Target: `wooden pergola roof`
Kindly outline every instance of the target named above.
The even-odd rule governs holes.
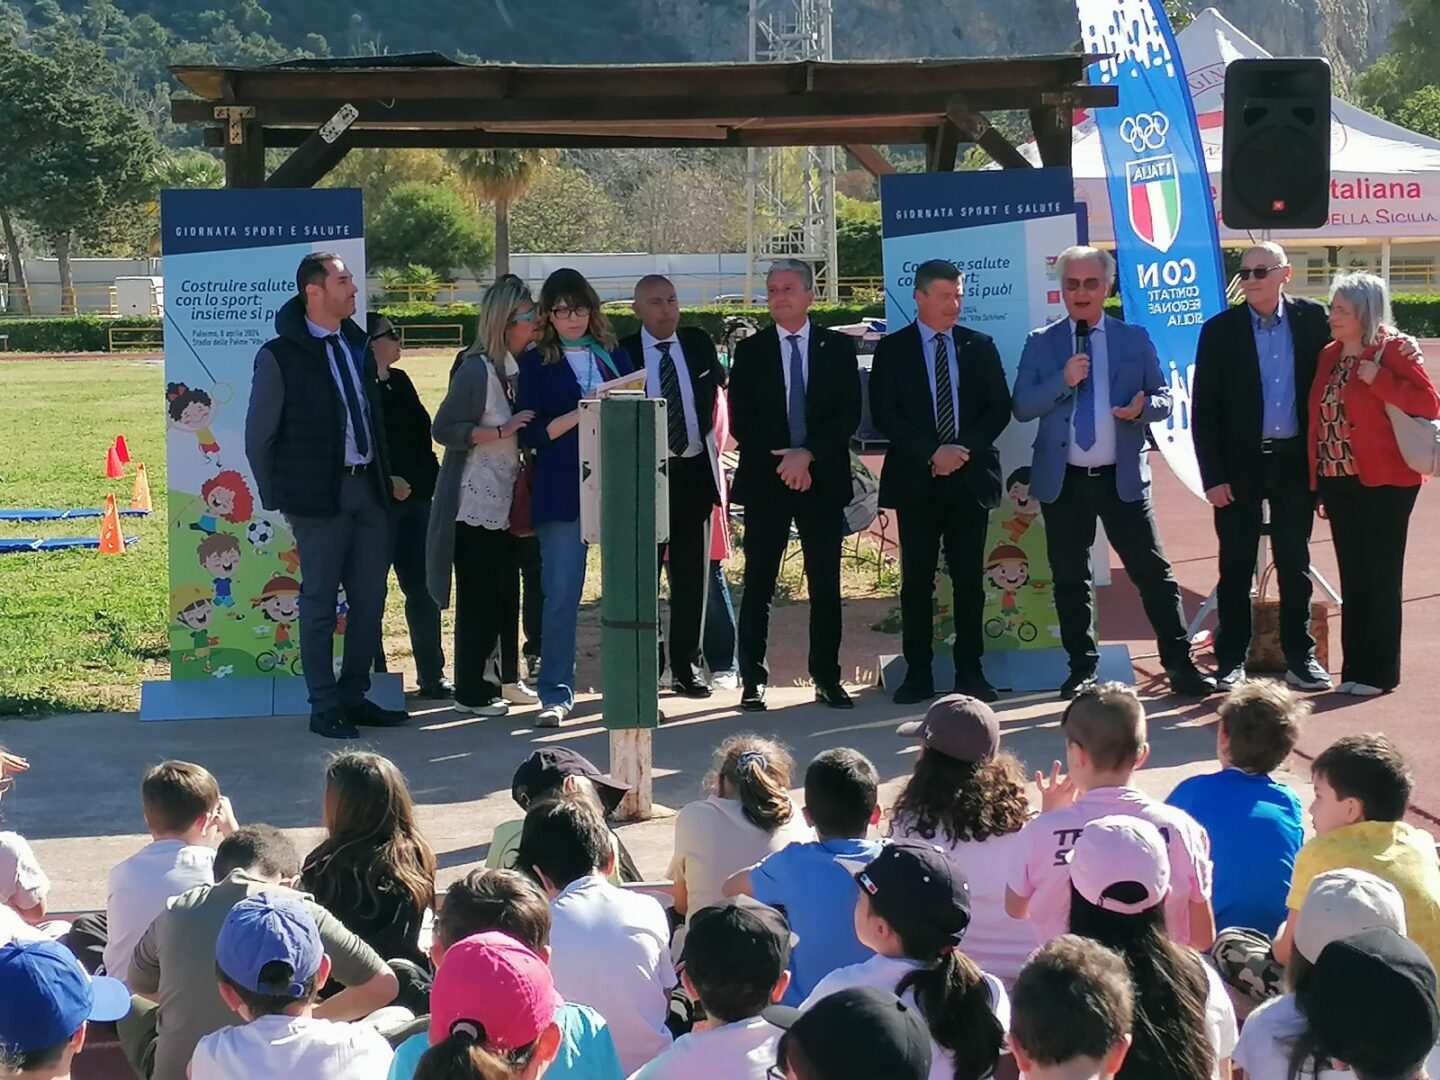
[[[1069,163],[1073,110],[1114,105],[1116,89],[1086,85],[1084,68],[1098,56],[1073,54],[973,60],[582,66],[465,65],[436,54],[287,62],[259,68],[179,66],[170,69],[192,96],[172,99],[174,121],[207,124],[206,143],[225,147],[229,185],[311,185],[353,147],[481,148],[845,146],[874,173],[888,168],[876,145],[924,145],[932,169],[953,169],[959,145],[976,142],[1002,165],[1022,168],[1026,160],[984,119],[986,111],[1026,110],[1045,164]],[[263,148],[302,148],[273,177],[265,178]]]

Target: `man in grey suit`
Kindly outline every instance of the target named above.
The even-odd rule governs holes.
[[[1061,687],[1061,697],[1070,698],[1094,680],[1099,656],[1093,632],[1091,549],[1098,519],[1141,596],[1173,693],[1201,696],[1214,692],[1215,684],[1199,672],[1191,658],[1178,585],[1163,552],[1149,498],[1150,472],[1145,456],[1145,429],[1170,415],[1171,400],[1153,343],[1144,329],[1105,316],[1102,305],[1115,279],[1115,262],[1108,252],[1078,245],[1059,253],[1055,267],[1068,317],[1029,334],[1022,353],[1012,400],[1017,421],[1039,420],[1031,472],[1030,493],[1042,502],[1062,643],[1069,656],[1070,674]]]
[[[296,541],[301,568],[300,647],[311,708],[310,731],[328,738],[357,738],[357,726],[399,726],[409,719],[404,711],[382,709],[366,699],[372,661],[379,647],[387,585],[390,482],[375,361],[365,332],[353,320],[358,289],[342,260],[332,253],[313,253],[302,259],[297,272],[297,294],[275,316],[276,336],[257,354],[246,426],[246,450],[263,506],[286,514]],[[340,676],[333,674],[333,650],[338,592],[343,585],[349,606]]]

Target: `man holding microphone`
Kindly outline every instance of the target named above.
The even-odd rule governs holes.
[[[1029,490],[1043,504],[1056,607],[1070,671],[1060,690],[1067,699],[1095,680],[1099,654],[1093,630],[1091,549],[1098,519],[1137,589],[1156,636],[1160,657],[1174,693],[1201,697],[1214,691],[1215,683],[1201,674],[1190,657],[1179,588],[1162,549],[1149,499],[1150,471],[1145,456],[1145,427],[1170,416],[1171,400],[1153,343],[1143,329],[1105,316],[1102,305],[1114,282],[1115,263],[1108,251],[1076,245],[1060,253],[1055,265],[1068,318],[1031,332],[1023,349],[1013,396],[1013,412],[1018,421],[1039,420]]]

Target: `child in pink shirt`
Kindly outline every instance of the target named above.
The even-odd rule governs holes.
[[[1212,866],[1206,832],[1189,814],[1155,800],[1129,784],[1134,772],[1144,764],[1149,754],[1144,710],[1132,688],[1112,681],[1089,688],[1069,703],[1061,719],[1061,729],[1065,736],[1068,775],[1062,776],[1056,761],[1048,781],[1037,775],[1042,797],[1042,813],[1022,828],[1019,854],[1006,893],[1006,909],[1012,918],[1031,920],[1039,945],[1067,933],[1070,898],[1068,853],[1087,823],[1101,817],[1120,814],[1142,818],[1154,824],[1166,839],[1171,868],[1172,891],[1166,901],[1166,923],[1174,940],[1203,951],[1214,941],[1215,929],[1211,900]]]

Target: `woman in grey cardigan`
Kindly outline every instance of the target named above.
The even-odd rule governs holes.
[[[508,712],[501,670],[501,634],[505,619],[508,582],[515,571],[514,537],[509,532],[511,504],[520,464],[517,434],[535,415],[531,411],[512,412],[505,380],[515,352],[523,352],[533,338],[535,306],[528,288],[517,276],[505,275],[487,290],[481,304],[477,341],[458,358],[446,397],[435,414],[433,436],[445,449],[432,505],[427,548],[427,585],[441,608],[449,606],[451,566],[455,576],[455,709],[484,716],[499,716]]]

